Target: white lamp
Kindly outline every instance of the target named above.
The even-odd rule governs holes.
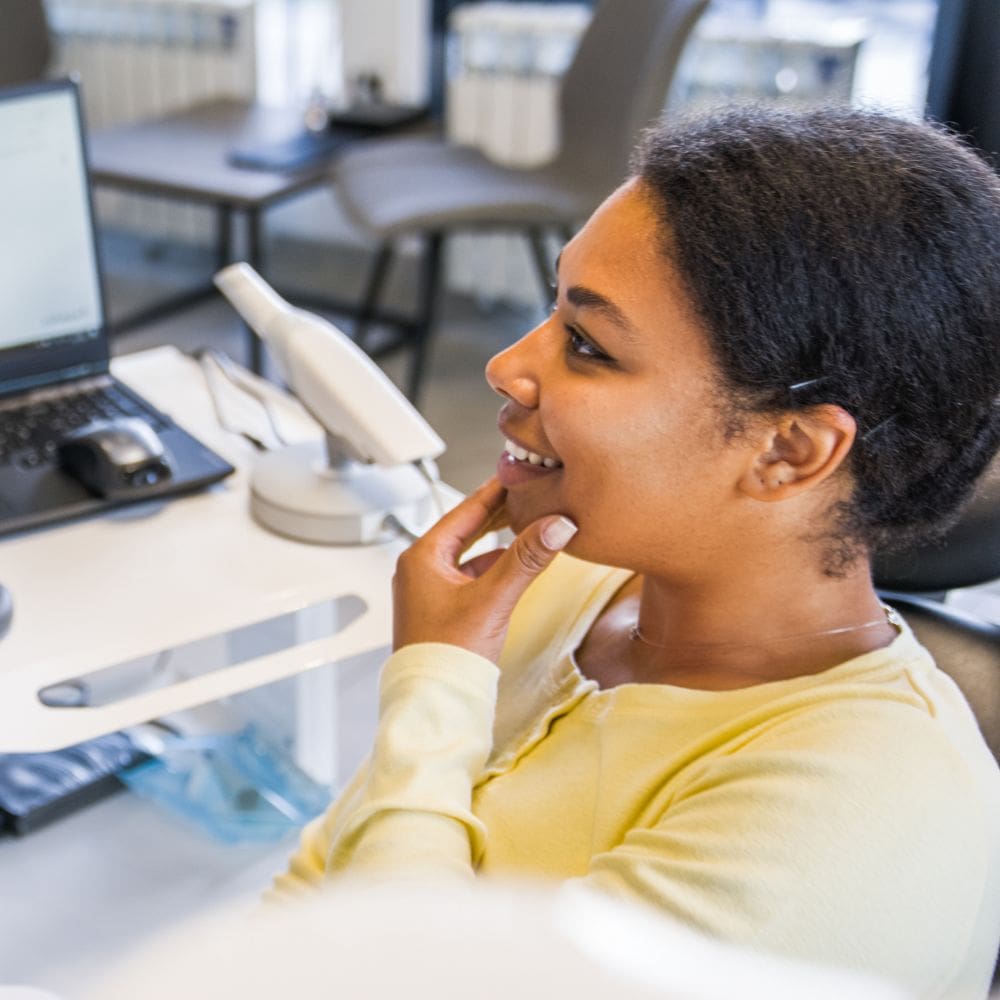
[[[446,445],[376,364],[342,332],[321,317],[290,306],[246,263],[228,265],[214,277],[216,285],[269,348],[290,390],[324,429],[326,442],[288,445],[261,456],[251,478],[251,511],[259,523],[280,534],[306,541],[329,544],[367,544],[387,537],[386,520],[392,517],[406,526],[427,524],[434,512],[431,482],[417,465],[442,453]]]

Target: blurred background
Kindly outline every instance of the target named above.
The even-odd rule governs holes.
[[[498,164],[530,168],[546,162],[559,147],[557,107],[560,82],[591,15],[591,3],[428,0],[45,0],[54,49],[49,73],[72,71],[81,75],[89,128],[101,130],[184,109],[219,96],[254,100],[304,117],[312,106],[348,104],[374,80],[382,98],[429,109],[433,120],[451,142],[473,145]],[[987,148],[997,145],[996,80],[984,80],[981,54],[1000,15],[993,0],[711,0],[687,44],[667,100],[668,113],[737,99],[792,103],[839,101],[882,106],[913,117],[929,113],[979,131]],[[450,445],[442,465],[453,484],[467,490],[488,474],[493,465],[492,400],[480,374],[487,357],[536,323],[547,305],[525,240],[516,234],[479,232],[450,235],[444,250],[443,289],[421,408]],[[215,260],[212,208],[98,187],[97,198],[112,320],[123,318],[148,301],[203,277]],[[319,184],[267,211],[262,248],[269,276],[280,287],[356,302],[363,289],[373,245],[371,237],[345,218],[334,184]],[[186,348],[210,343],[242,358],[239,330],[220,303],[209,303],[166,321],[147,324],[115,339],[119,353],[170,341]],[[415,296],[419,248],[403,239],[385,298],[405,309]],[[402,381],[402,360],[386,359],[389,374]],[[350,331],[351,316],[330,314]],[[629,0],[617,0],[625,19]]]
[[[106,130],[185,109],[218,97],[233,97],[288,111],[291,130],[300,129],[311,108],[349,105],[374,78],[382,100],[429,109],[431,127],[452,143],[473,146],[497,164],[530,169],[546,163],[559,149],[559,85],[593,13],[589,3],[428,0],[45,0],[54,47],[50,72],[79,72],[90,130]],[[995,0],[710,0],[685,46],[665,104],[666,114],[734,100],[770,101],[792,105],[833,101],[880,106],[914,118],[927,114],[956,124],[994,154],[1000,144],[1000,70],[994,55],[1000,42],[1000,9]],[[549,305],[522,233],[479,230],[450,234],[444,246],[442,287],[419,406],[449,446],[439,462],[444,480],[467,492],[492,473],[501,447],[495,424],[498,402],[482,378],[485,361],[539,322]],[[217,259],[212,208],[99,187],[96,193],[112,321],[203,279]],[[346,216],[335,182],[316,184],[266,211],[262,255],[271,282],[305,297],[357,302],[367,281],[375,239]],[[245,361],[245,331],[229,307],[216,298],[178,314],[127,329],[113,340],[118,354],[170,342],[186,350],[211,345]],[[340,758],[346,773],[366,748],[374,713],[372,673],[346,671]],[[383,297],[386,307],[411,312],[420,287],[420,239],[403,236]],[[994,583],[954,592],[951,602],[1000,622],[1000,585]],[[379,361],[393,379],[405,386],[408,358],[396,352]],[[326,312],[349,334],[355,327],[353,314]],[[630,0],[611,0],[627,19]],[[237,218],[233,256],[243,250]]]

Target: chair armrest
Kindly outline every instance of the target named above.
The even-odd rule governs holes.
[[[880,590],[880,597],[903,614],[918,639],[932,654],[940,669],[952,677],[969,703],[989,747],[1000,764],[1000,624],[992,623],[926,598]]]

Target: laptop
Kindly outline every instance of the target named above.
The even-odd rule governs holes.
[[[0,535],[132,503],[189,492],[216,482],[234,471],[232,466],[111,375],[109,340],[78,89],[70,79],[0,90],[0,381]],[[162,442],[171,472],[163,481],[111,499],[92,494],[58,465],[58,446],[65,436],[96,420],[117,420],[136,417],[153,429]]]

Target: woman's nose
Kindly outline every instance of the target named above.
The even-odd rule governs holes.
[[[537,338],[534,336],[540,328],[536,328],[509,347],[495,355],[487,362],[485,373],[487,382],[495,392],[527,408],[534,408],[538,401],[537,352],[533,346]]]

